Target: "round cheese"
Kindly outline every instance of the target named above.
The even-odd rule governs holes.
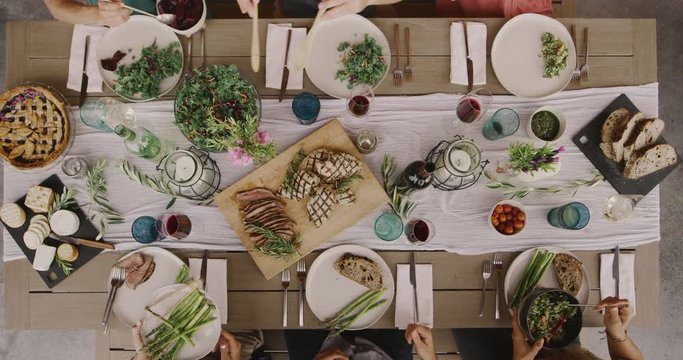
[[[57,256],[61,259],[65,261],[72,262],[78,258],[79,254],[78,248],[74,244],[62,243],[57,249]]]
[[[38,234],[41,235],[41,239],[44,239],[48,237],[50,233],[50,228],[48,224],[46,223],[41,222],[37,222],[30,225],[29,226],[29,230],[32,230]]]
[[[48,223],[48,218],[44,215],[40,214],[32,217],[30,221],[30,224],[32,224],[36,222],[43,222]]]
[[[64,236],[68,236],[74,234],[78,230],[80,225],[80,221],[78,217],[74,212],[67,210],[59,210],[53,214],[50,218],[50,227],[56,234]]]
[[[32,250],[36,250],[38,246],[42,244],[42,240],[40,235],[33,230],[29,229],[24,233],[23,237],[24,243],[26,247]]]
[[[9,203],[4,205],[0,209],[0,219],[8,226],[12,228],[19,228],[25,223],[26,219],[26,213],[18,204],[14,203]]]

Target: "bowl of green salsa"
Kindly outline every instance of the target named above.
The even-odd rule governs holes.
[[[543,106],[535,111],[531,116],[528,127],[528,132],[531,137],[543,141],[554,141],[560,138],[564,132],[566,127],[566,120],[564,114],[556,108],[549,106]]]

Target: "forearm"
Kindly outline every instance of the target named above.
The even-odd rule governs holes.
[[[620,342],[611,337],[608,333],[608,347],[611,360],[642,360],[643,358],[642,354],[637,346],[633,342],[630,337],[627,337],[626,340]],[[621,338],[625,337],[625,335],[622,335]]]
[[[97,7],[84,4],[76,0],[44,0],[45,3],[53,17],[60,21],[73,24],[98,25],[103,25]]]
[[[371,5],[387,5],[397,3],[403,1],[401,0],[368,0],[368,6]]]

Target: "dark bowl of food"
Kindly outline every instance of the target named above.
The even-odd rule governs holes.
[[[531,116],[527,129],[530,137],[534,138],[534,139],[548,142],[558,140],[563,134],[566,128],[566,119],[563,113],[558,109],[551,106],[543,106],[535,111]]]
[[[157,14],[170,14],[175,15],[175,21],[169,25],[175,32],[182,35],[189,36],[200,30],[204,25],[206,19],[207,9],[205,0],[156,0]]]
[[[561,349],[573,343],[578,337],[582,328],[582,312],[579,307],[570,305],[580,303],[573,295],[560,289],[536,289],[522,300],[519,309],[519,324],[521,328],[533,342],[544,337],[544,349]]]

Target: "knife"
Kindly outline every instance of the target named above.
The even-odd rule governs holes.
[[[285,59],[283,69],[283,73],[282,77],[280,90],[279,95],[279,102],[282,102],[287,86],[288,82],[289,73],[289,69],[287,63],[292,31],[291,29],[287,29],[287,39],[286,46]]]
[[[471,58],[470,58],[468,41],[467,28],[466,21],[463,21],[463,26],[465,42],[466,54],[467,73],[468,81],[468,92],[471,92],[473,87],[473,62]]]
[[[49,237],[53,239],[61,242],[68,243],[76,245],[82,245],[88,247],[102,249],[106,249],[115,250],[114,245],[106,242],[98,241],[83,239],[75,237],[58,235],[51,231]]]
[[[202,282],[202,289],[206,291],[207,268],[208,254],[208,250],[204,250],[200,271],[200,279]]]
[[[614,255],[612,267],[612,276],[615,281],[615,296],[620,299],[620,266],[619,261],[620,261],[619,257],[620,253],[620,247],[618,246],[617,245],[614,251]]]
[[[86,35],[85,40],[84,62],[82,72],[82,76],[80,93],[79,100],[79,107],[82,106],[86,98],[87,93],[88,81],[89,79],[86,71],[88,56],[89,43],[90,39],[90,35]]]
[[[418,324],[420,323],[419,316],[419,312],[417,295],[416,284],[416,274],[415,253],[411,251],[410,270],[410,282],[413,288],[414,298],[414,315],[415,323]]]

